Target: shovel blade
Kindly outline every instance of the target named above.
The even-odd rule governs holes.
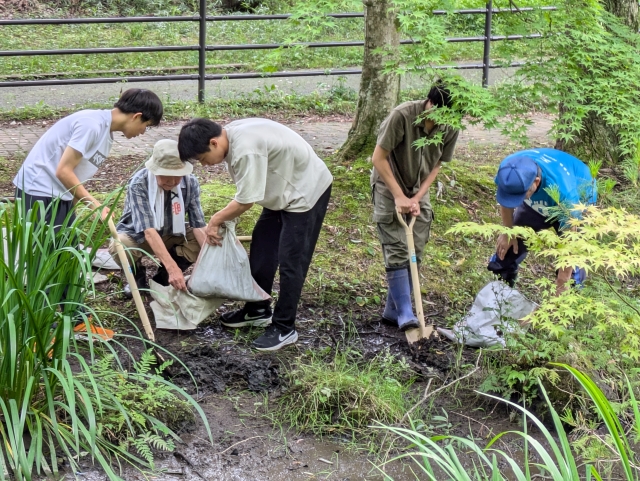
[[[433,332],[433,325],[429,324],[421,328],[416,328],[405,331],[406,338],[408,343],[412,344],[423,338],[430,338]]]

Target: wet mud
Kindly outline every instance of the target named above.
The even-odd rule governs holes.
[[[193,380],[198,384],[200,393],[221,393],[230,388],[255,392],[273,392],[280,386],[279,365],[276,358],[256,358],[252,356],[237,355],[226,353],[210,345],[203,345],[189,351],[180,352],[180,358],[189,370],[191,375],[180,365],[172,366],[173,381],[191,393],[195,390]]]

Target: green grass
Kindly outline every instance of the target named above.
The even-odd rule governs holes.
[[[119,480],[115,463],[130,463],[142,468],[154,469],[152,448],[171,451],[178,437],[169,426],[171,420],[162,410],[171,405],[178,418],[189,418],[191,409],[197,410],[209,431],[204,414],[196,402],[183,391],[158,375],[165,367],[152,368],[152,356],[147,352],[138,363],[118,338],[99,348],[76,341],[73,331],[76,320],[86,323],[89,312],[100,326],[100,317],[84,302],[95,290],[94,285],[85,283],[95,251],[107,239],[106,225],[85,209],[76,208],[77,219],[72,223],[68,217],[57,230],[43,219],[40,203],[26,213],[20,199],[15,203],[0,204],[0,223],[4,231],[4,241],[0,246],[0,396],[0,478],[8,474],[18,481],[31,480],[33,475],[48,472],[58,475],[62,457],[73,472],[78,471],[80,459],[87,456],[101,467],[111,481]],[[120,359],[132,359],[133,369],[125,373]],[[104,362],[99,362],[106,352],[113,355]],[[49,208],[55,213],[59,203],[54,202]],[[84,244],[89,250],[77,250],[78,243]]]
[[[319,434],[340,434],[345,433],[362,438],[368,425],[374,420],[386,423],[398,422],[411,405],[413,397],[409,389],[413,381],[407,364],[387,352],[382,352],[371,359],[364,359],[358,351],[346,346],[341,346],[335,351],[328,349],[308,352],[293,362],[286,374],[288,387],[277,401],[277,409],[271,412],[275,421],[280,422],[297,430]]]
[[[0,50],[23,50],[27,44],[29,49],[50,49],[193,45],[198,45],[198,30],[197,21],[176,23],[136,24],[103,24],[52,26],[6,26],[0,33]],[[134,72],[122,72],[117,75],[128,76],[136,74],[149,75],[148,69],[173,69],[170,73],[197,73],[197,68],[175,70],[175,67],[196,67],[198,63],[198,51],[168,52],[20,57],[5,57],[0,68],[0,76],[17,75],[25,79],[44,73],[58,73],[61,78],[72,78],[86,76],[114,76],[99,71],[127,69]],[[354,47],[295,49],[282,55],[262,50],[208,52],[207,57],[208,73],[227,73],[247,71],[261,71],[276,64],[278,70],[339,68],[358,66],[362,61],[362,48]],[[265,21],[209,22],[207,45],[283,43],[302,28],[285,21],[269,20]],[[335,41],[362,40],[363,19],[339,19],[332,28],[325,29],[316,36],[306,36],[306,41]]]
[[[168,97],[160,95],[163,100],[165,121],[183,120],[195,117],[204,117],[217,120],[241,117],[273,116],[275,112],[280,117],[315,115],[350,114],[355,110],[356,92],[340,81],[329,89],[319,88],[308,94],[286,93],[274,84],[229,98],[216,98],[215,93],[208,96],[205,103],[201,104],[194,100],[190,101],[174,100]],[[0,121],[54,119],[60,118],[78,110],[111,108],[118,98],[114,97],[101,102],[94,102],[82,104],[72,104],[68,107],[53,107],[43,102],[23,107],[0,110]]]
[[[573,449],[560,417],[551,404],[546,392],[541,383],[541,390],[545,401],[550,408],[555,434],[531,412],[517,404],[491,396],[487,397],[501,401],[523,414],[524,428],[501,433],[491,439],[486,446],[482,448],[482,441],[471,438],[447,435],[430,436],[419,431],[413,426],[409,429],[390,427],[385,428],[408,443],[407,452],[393,458],[390,462],[400,459],[411,459],[420,475],[415,478],[437,481],[503,481],[514,479],[520,481],[530,481],[541,477],[555,481],[600,480],[604,478],[594,465],[579,458]],[[557,367],[568,370],[588,395],[589,402],[609,435],[595,434],[596,438],[602,443],[606,442],[614,456],[620,477],[628,481],[640,480],[637,455],[629,440],[625,429],[618,418],[619,407],[607,399],[603,392],[593,380],[583,373],[567,365],[558,364]],[[634,395],[632,385],[627,380],[626,389],[634,415],[629,424],[632,432],[640,432],[640,407]],[[500,441],[507,436],[515,436],[524,442],[523,458],[516,456],[501,447]],[[533,436],[528,428],[529,423],[540,432],[541,436]],[[393,481],[387,474],[384,480]]]
[[[198,45],[198,22],[181,22],[177,23],[7,26],[0,30],[0,49],[5,50],[40,49],[51,49],[143,46]],[[197,73],[198,51],[184,52],[168,52],[20,57],[5,57],[0,68],[0,75],[28,79],[38,75],[55,73],[58,78],[143,75],[153,73]],[[362,18],[331,19],[322,25],[310,26],[300,22],[278,20],[209,22],[207,32],[207,44],[212,45],[347,41],[363,40],[364,22]],[[262,50],[208,52],[207,57],[208,73],[359,67],[362,63],[363,47],[338,47],[334,48],[296,48],[282,51]],[[484,31],[484,15],[452,15],[438,18],[446,25],[447,37],[482,36]],[[482,62],[483,42],[469,43],[447,43],[443,57],[448,61],[465,61]],[[517,16],[495,15],[493,22],[493,35],[518,34],[527,33],[527,23]],[[526,42],[496,42],[493,47],[493,59],[508,58],[525,54],[530,47]],[[169,8],[152,5],[129,14],[184,15],[196,14],[186,4]],[[273,3],[273,5],[260,7],[256,13],[265,14],[292,10],[290,5]],[[107,10],[87,13],[106,15],[122,13]],[[484,7],[484,3],[467,2],[472,8]],[[349,10],[361,9],[360,3],[351,3]],[[519,3],[520,7],[542,2]],[[409,52],[414,46],[402,46]]]

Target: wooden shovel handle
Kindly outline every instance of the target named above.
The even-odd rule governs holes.
[[[401,224],[405,228],[410,266],[410,272],[413,286],[413,290],[416,314],[419,324],[419,328],[405,331],[407,341],[411,344],[422,338],[430,336],[433,330],[433,325],[425,326],[424,314],[423,309],[419,275],[417,265],[413,232],[413,227],[417,218],[414,216],[408,225],[400,212],[397,212],[397,216]]]
[[[108,223],[112,238],[113,238],[118,256],[125,274],[126,279],[129,285],[139,316],[141,320],[148,339],[153,342],[156,340],[143,302],[141,297],[125,251],[123,246],[119,239],[119,236],[115,226],[111,218],[109,218]]]
[[[408,229],[412,232],[414,224],[415,224],[416,218],[415,216],[411,216],[412,218],[408,225],[404,218],[404,214],[402,214],[398,211],[396,211],[397,216],[401,225],[406,229],[404,230]]]

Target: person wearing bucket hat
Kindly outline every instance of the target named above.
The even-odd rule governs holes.
[[[580,218],[583,212],[573,207],[578,204],[595,204],[597,197],[596,184],[587,165],[572,155],[555,149],[541,148],[520,151],[510,155],[501,162],[495,180],[497,187],[496,198],[500,207],[501,216],[504,227],[525,226],[537,231],[553,227],[559,234],[567,226],[568,217],[553,211],[559,205],[550,194],[551,189],[558,191],[560,204],[569,212],[571,217]],[[527,254],[527,247],[522,239],[501,234],[496,241],[496,252],[489,261],[488,269],[513,287],[517,277],[519,266]],[[586,272],[581,267],[558,269],[556,283],[558,293],[563,291],[568,281],[572,278],[580,285],[584,280]]]
[[[134,174],[128,185],[123,213],[116,227],[120,242],[125,246],[134,267],[134,275],[138,288],[148,288],[145,269],[141,262],[144,253],[157,256],[161,264],[153,280],[164,286],[171,285],[178,290],[186,290],[186,284],[183,273],[197,258],[206,237],[203,230],[206,224],[200,202],[200,188],[196,177],[192,175],[193,167],[191,163],[180,160],[176,140],[163,139],[155,144],[152,155],[141,170]],[[111,240],[109,250],[113,258],[120,264],[116,251],[115,241]],[[130,298],[132,293],[128,284],[124,290],[124,295]],[[185,227],[185,216],[189,217],[189,227]]]

